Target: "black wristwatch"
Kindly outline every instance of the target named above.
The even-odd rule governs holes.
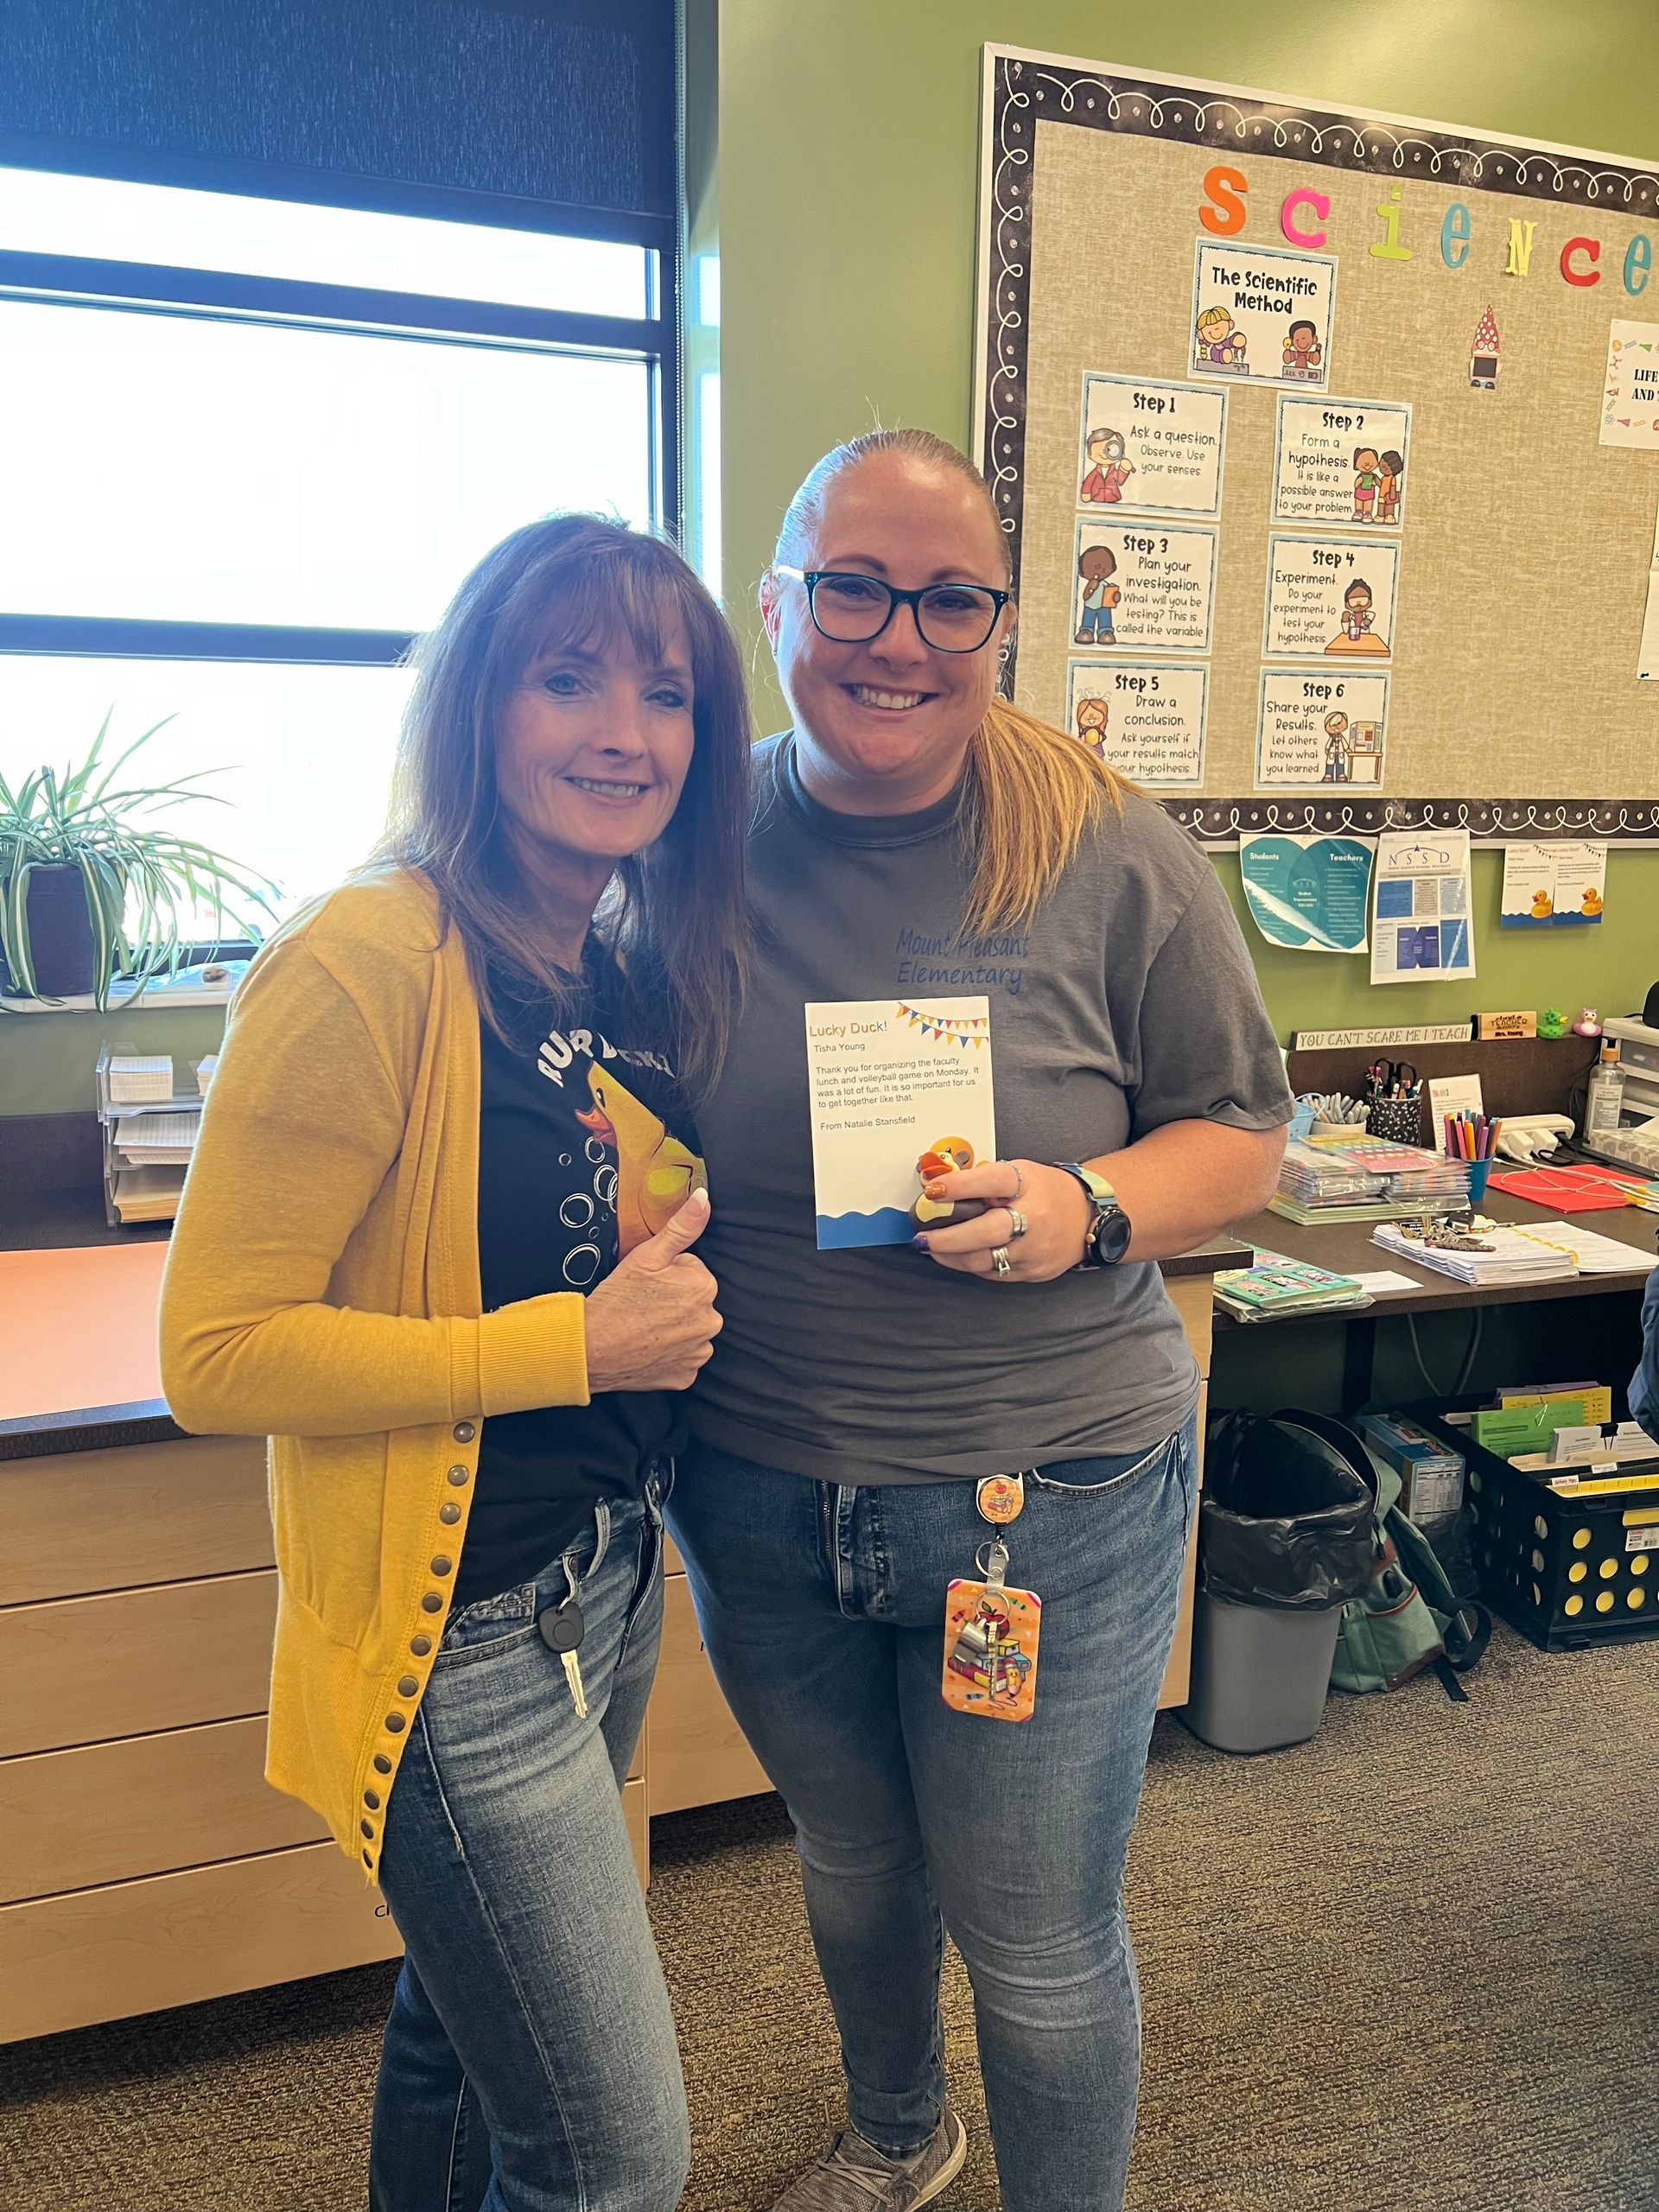
[[[1079,1182],[1094,1209],[1078,1267],[1084,1269],[1102,1268],[1122,1261],[1133,1235],[1129,1218],[1121,1207],[1113,1186],[1096,1172],[1076,1163],[1054,1162],[1054,1166]]]

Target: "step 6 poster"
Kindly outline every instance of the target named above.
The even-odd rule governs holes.
[[[945,1147],[967,1166],[995,1158],[988,1000],[982,995],[809,1003],[804,1007],[818,1249],[907,1244],[913,1232],[907,1211],[920,1189],[915,1166],[922,1152]]]
[[[1382,788],[1389,678],[1382,673],[1359,675],[1267,670],[1262,671],[1255,780],[1260,789],[1323,789],[1328,786],[1363,786],[1368,793]]]

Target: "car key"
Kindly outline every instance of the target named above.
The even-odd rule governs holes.
[[[537,1625],[543,1642],[561,1657],[578,1719],[586,1719],[588,1713],[578,1654],[585,1632],[585,1620],[575,1597],[569,1596],[556,1607],[547,1609],[538,1616]]]

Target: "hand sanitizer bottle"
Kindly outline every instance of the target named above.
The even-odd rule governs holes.
[[[1584,1135],[1586,1143],[1593,1148],[1617,1136],[1620,1127],[1625,1074],[1619,1064],[1620,1049],[1618,1040],[1603,1039],[1599,1065],[1590,1076],[1587,1089]]]

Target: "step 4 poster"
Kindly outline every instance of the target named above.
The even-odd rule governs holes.
[[[1471,917],[1469,832],[1453,831],[1388,832],[1378,838],[1370,979],[1375,984],[1474,977],[1476,971]]]
[[[1196,251],[1192,324],[1190,334],[1194,375],[1300,388],[1326,389],[1330,372],[1330,332],[1337,264],[1333,257],[1254,245],[1215,245],[1198,242]]]
[[[1272,518],[1282,523],[1400,527],[1408,505],[1410,406],[1345,399],[1308,399],[1287,391],[1279,399]]]
[[[1107,522],[1087,519],[1077,524],[1073,613],[1073,639],[1078,650],[1129,649],[1147,652],[1210,652],[1217,531],[1206,526]]]
[[[920,1191],[916,1162],[924,1151],[944,1149],[966,1166],[995,1158],[988,1000],[982,995],[808,1003],[804,1008],[817,1213],[817,1243],[820,1249],[908,1243],[913,1232],[907,1210]]]
[[[1363,952],[1367,944],[1367,919],[1372,851],[1368,842],[1345,837],[1278,834],[1242,838],[1239,849],[1243,887],[1252,920],[1268,943],[1296,950],[1344,953]]]
[[[1198,385],[1089,372],[1084,379],[1077,503],[1083,509],[1167,512],[1210,517],[1219,513],[1226,405],[1226,392]]]
[[[1263,658],[1389,662],[1393,652],[1400,550],[1394,539],[1274,535],[1270,537]]]
[[[1068,728],[1106,764],[1143,785],[1168,789],[1203,788],[1208,671],[1203,664],[1075,662],[1068,664]]]
[[[1255,776],[1257,789],[1320,789],[1354,786],[1369,794],[1381,789],[1384,780],[1388,678],[1384,674],[1312,673],[1306,671],[1265,670],[1262,673]]]

